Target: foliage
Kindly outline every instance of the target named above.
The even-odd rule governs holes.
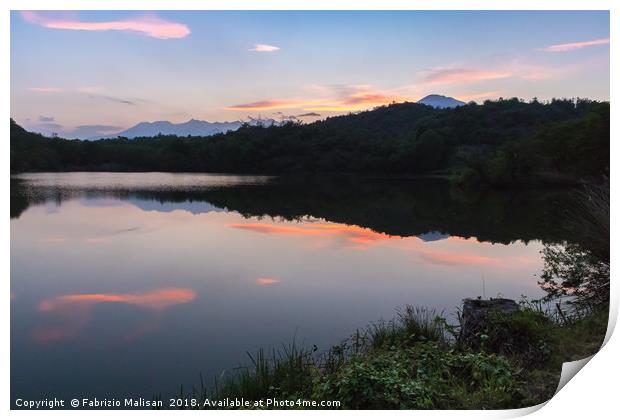
[[[66,140],[57,138],[47,138],[26,131],[11,120],[11,172],[38,171],[96,170],[279,173],[368,172],[430,174],[458,174],[462,171],[465,180],[492,184],[558,182],[575,182],[582,177],[600,177],[609,173],[609,103],[584,100],[554,100],[545,104],[535,101],[528,103],[515,99],[488,101],[482,105],[470,104],[453,109],[438,109],[415,103],[392,104],[369,111],[330,118],[310,124],[289,124],[267,127],[245,125],[236,131],[207,137],[191,137],[161,136],[131,139],[121,138],[93,141]]]
[[[593,308],[601,304],[606,304],[609,300],[610,263],[602,261],[580,245],[568,244],[564,247],[558,246],[546,245],[542,252],[544,257],[544,267],[539,284],[547,293],[546,300],[552,300],[568,296],[570,304],[585,309]]]
[[[491,313],[490,318],[485,330],[477,337],[480,341],[480,348],[487,352],[505,355],[514,360],[519,360],[520,364],[530,366],[543,367],[548,364],[553,356],[552,349],[556,348],[558,343],[554,334],[554,324],[547,314],[530,308],[524,308],[513,313]]]
[[[381,322],[373,324],[367,328],[360,338],[359,332],[355,338],[358,347],[361,339],[364,345],[369,345],[373,350],[389,348],[396,345],[409,345],[418,342],[431,341],[440,343],[446,341],[446,325],[445,320],[441,315],[437,315],[434,310],[408,305],[402,310],[398,310],[396,318],[388,322]]]
[[[608,303],[609,299],[610,275],[609,245],[610,235],[610,218],[609,183],[601,185],[586,185],[580,195],[580,199],[570,213],[570,228],[578,232],[579,241],[562,246],[554,245],[546,245],[543,250],[544,264],[540,285],[548,293],[546,300],[552,300],[567,297],[570,303],[578,310],[589,310]]]
[[[254,355],[248,355],[252,364],[221,376],[211,391],[204,386],[197,392],[204,398],[244,398],[251,401],[263,398],[323,400],[338,400],[344,409],[495,409],[525,407],[538,404],[549,399],[557,386],[562,362],[587,357],[599,348],[607,326],[607,310],[603,308],[582,317],[556,321],[537,304],[525,303],[521,310],[513,314],[491,317],[479,351],[463,347],[446,337],[446,321],[432,311],[408,306],[391,321],[374,324],[323,353],[318,353],[316,348],[305,350],[293,344],[269,353],[260,350]]]
[[[362,409],[419,409],[498,408],[510,403],[518,383],[513,376],[514,370],[509,361],[501,356],[478,353],[465,354],[455,352],[435,342],[418,342],[412,347],[392,347],[384,351],[358,355],[337,371],[326,375],[315,387],[314,398],[323,400],[334,399],[342,402],[343,408]]]

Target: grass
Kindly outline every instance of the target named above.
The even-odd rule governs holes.
[[[210,389],[202,385],[193,391],[193,396],[212,399],[241,398],[251,401],[270,398],[280,399],[339,400],[343,409],[495,409],[524,407],[538,404],[551,398],[558,384],[562,362],[589,356],[599,349],[607,327],[607,308],[583,316],[567,319],[532,305],[523,305],[521,310],[513,314],[493,317],[487,330],[475,338],[480,343],[466,343],[456,339],[458,331],[447,325],[443,317],[430,310],[409,306],[399,311],[393,320],[379,322],[357,331],[339,344],[322,353],[293,343],[268,352],[262,349],[248,356],[249,365],[221,375]]]

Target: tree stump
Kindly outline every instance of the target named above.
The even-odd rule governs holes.
[[[460,337],[463,341],[474,337],[487,328],[490,313],[509,314],[520,310],[519,306],[513,299],[497,298],[492,298],[488,300],[467,298],[463,300],[463,306],[461,320],[461,332]]]

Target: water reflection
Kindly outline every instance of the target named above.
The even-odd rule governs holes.
[[[55,315],[61,321],[61,325],[41,327],[37,327],[33,333],[33,338],[37,341],[45,343],[70,337],[75,335],[86,326],[92,315],[92,309],[96,303],[121,303],[141,307],[154,312],[155,317],[159,316],[158,312],[171,306],[186,303],[195,299],[196,294],[192,289],[178,288],[164,288],[136,294],[118,294],[108,293],[63,295],[42,300],[38,306],[38,311]],[[143,332],[147,331],[142,327]]]
[[[308,178],[291,180],[200,175],[130,174],[32,174],[11,179],[11,297],[11,334],[11,393],[22,398],[62,397],[66,398],[169,395],[178,392],[178,385],[195,383],[199,372],[209,379],[245,361],[245,352],[297,339],[323,349],[372,321],[393,316],[395,308],[409,303],[446,311],[449,318],[463,297],[502,295],[517,298],[523,294],[533,297],[541,295],[534,276],[541,270],[541,240],[558,241],[567,239],[562,228],[562,210],[570,196],[564,191],[459,193],[442,182],[425,180]]]
[[[110,184],[106,184],[106,176],[77,173],[60,174],[31,174],[11,178],[11,218],[17,218],[30,206],[45,203],[54,203],[59,207],[64,200],[80,197],[88,199],[107,197],[122,200],[146,211],[170,212],[182,209],[193,214],[228,211],[236,211],[245,216],[266,216],[288,220],[296,220],[308,216],[336,223],[359,226],[377,232],[399,236],[415,236],[431,241],[449,236],[475,237],[479,240],[500,243],[509,243],[516,240],[542,240],[553,242],[565,240],[569,230],[562,225],[566,209],[572,205],[571,192],[566,190],[462,191],[453,189],[445,181],[424,179],[328,178],[320,177],[296,179],[282,179],[263,177],[232,177],[223,183],[219,174],[212,180],[210,175],[186,174],[178,178],[183,184],[174,186],[174,179],[157,174],[112,174]],[[164,179],[166,183],[157,187],[157,179]],[[123,182],[117,181],[123,177],[129,178]],[[109,205],[116,205],[117,201],[111,200]]]
[[[281,281],[273,278],[262,277],[257,279],[256,280],[256,284],[260,286],[266,286],[276,284],[280,282]]]

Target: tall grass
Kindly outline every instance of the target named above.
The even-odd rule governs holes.
[[[605,310],[563,323],[549,317],[553,313],[538,300],[532,303],[522,302],[522,311],[490,318],[490,324],[481,340],[480,351],[475,351],[449,339],[450,328],[441,315],[432,310],[410,306],[397,311],[397,316],[388,322],[380,321],[356,332],[339,344],[324,352],[318,352],[316,346],[309,349],[295,342],[277,349],[247,353],[248,365],[221,374],[212,386],[206,387],[203,382],[187,396],[181,390],[181,397],[208,398],[217,400],[243,398],[248,402],[272,398],[286,400],[339,400],[344,408],[513,408],[537,404],[551,397],[557,385],[557,377],[562,362],[584,357],[597,350],[605,333],[606,323]]]
[[[308,349],[298,345],[295,341],[278,349],[266,350],[260,349],[254,353],[247,353],[249,364],[230,371],[225,371],[215,381],[213,388],[209,390],[201,383],[200,389],[193,389],[193,395],[210,396],[215,399],[234,398],[243,398],[251,400],[279,397],[285,398],[311,396],[314,381],[319,376],[334,373],[356,356],[372,352],[382,351],[392,346],[407,346],[422,341],[444,343],[446,338],[445,320],[433,310],[408,305],[403,309],[397,311],[397,317],[389,322],[381,321],[370,325],[363,330],[359,330],[339,344],[322,353],[317,352],[316,347]]]
[[[247,353],[250,364],[246,366],[240,367],[231,372],[224,372],[215,383],[212,397],[218,399],[229,398],[244,398],[248,400],[257,400],[263,398],[271,398],[275,396],[292,396],[309,392],[312,386],[312,370],[316,368],[316,361],[312,350],[308,350],[298,346],[294,340],[291,344],[282,346],[279,350],[274,349],[267,351],[261,348],[255,353]]]

